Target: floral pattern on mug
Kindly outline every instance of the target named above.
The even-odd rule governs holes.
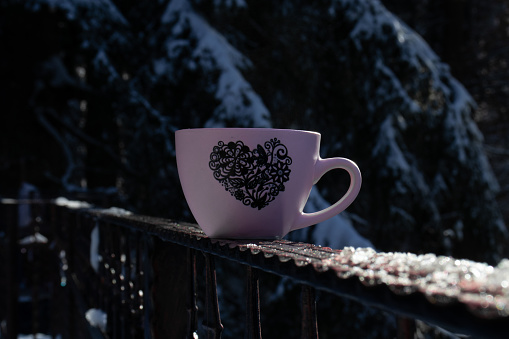
[[[288,154],[288,149],[280,140],[274,138],[265,142],[263,148],[260,144],[252,150],[241,141],[231,142],[226,143],[220,140],[210,155],[209,167],[213,172],[214,178],[219,181],[230,194],[247,206],[260,209],[266,207],[281,192],[285,190],[284,183],[290,179],[292,159]]]

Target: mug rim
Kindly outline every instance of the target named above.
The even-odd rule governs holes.
[[[179,129],[174,133],[189,131],[216,131],[220,132],[225,131],[223,132],[230,131],[252,131],[259,132],[263,131],[282,132],[296,132],[300,133],[311,134],[320,136],[321,134],[319,132],[306,130],[295,129],[273,128],[266,128],[262,127],[258,128],[254,127],[254,128],[248,127],[250,128],[238,127],[213,127],[209,128],[203,127],[205,128],[189,128]]]

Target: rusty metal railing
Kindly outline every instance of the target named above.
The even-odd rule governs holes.
[[[316,293],[325,293],[356,301],[389,312],[398,318],[398,338],[413,338],[414,318],[455,333],[490,338],[505,338],[509,330],[509,261],[505,260],[495,267],[480,263],[429,254],[417,255],[406,253],[381,253],[365,248],[339,250],[285,240],[213,240],[204,235],[197,225],[132,214],[119,209],[98,209],[91,206],[62,199],[50,201],[21,201],[4,199],[1,203],[0,234],[4,234],[2,256],[5,260],[7,298],[1,308],[8,311],[0,313],[5,319],[4,336],[15,339],[19,329],[19,297],[21,289],[18,258],[38,246],[46,246],[54,256],[57,273],[49,278],[53,286],[53,297],[68,300],[56,310],[60,320],[48,328],[49,334],[72,338],[88,337],[135,338],[192,338],[198,334],[207,338],[220,338],[223,330],[218,300],[215,263],[219,259],[235,262],[246,271],[244,328],[244,338],[261,338],[262,332],[259,275],[264,272],[283,277],[301,285],[301,323],[295,325],[300,327],[301,338],[318,338]],[[32,221],[29,234],[20,242],[20,229],[17,224],[19,207],[24,204],[31,206]],[[43,288],[31,285],[32,298],[45,294]],[[31,283],[43,283],[40,273],[38,279],[31,279]],[[101,322],[103,315],[108,321]]]

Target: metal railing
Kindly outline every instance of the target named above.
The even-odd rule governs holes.
[[[220,338],[223,331],[216,281],[216,259],[237,263],[245,272],[243,329],[245,338],[261,338],[260,274],[268,274],[283,277],[301,286],[300,309],[300,338],[318,338],[316,297],[318,293],[357,301],[393,314],[397,320],[397,337],[412,338],[416,319],[451,332],[486,338],[506,338],[509,331],[509,262],[505,260],[495,267],[486,264],[434,255],[416,255],[405,253],[380,253],[370,249],[347,248],[340,250],[285,240],[274,241],[210,239],[196,225],[164,219],[132,214],[120,209],[99,209],[87,204],[60,199],[49,201],[23,201],[3,199],[1,203],[0,226],[1,249],[0,304],[1,338],[16,338],[21,330],[35,334],[41,332],[65,338],[191,338],[197,337]],[[30,317],[20,311],[23,300],[31,305]],[[20,225],[21,213],[30,213],[29,224]]]

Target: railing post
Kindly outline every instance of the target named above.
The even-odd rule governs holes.
[[[124,290],[127,325],[129,327],[128,338],[138,338],[142,336],[141,329],[142,309],[140,309],[139,298],[139,288],[136,277],[139,273],[136,269],[138,248],[134,242],[138,240],[135,236],[136,232],[129,230],[125,237],[124,248],[123,252],[125,257],[123,262],[124,270]]]
[[[316,304],[315,289],[308,285],[302,285],[301,298],[302,317],[301,338],[304,339],[318,339],[317,317],[316,310]]]
[[[246,280],[247,280],[246,289],[246,317],[245,332],[244,337],[247,339],[261,339],[261,332],[260,309],[259,286],[259,278],[258,271],[251,266],[247,266],[246,271],[247,275]]]
[[[31,278],[32,315],[32,335],[35,337],[39,331],[40,324],[39,301],[40,295],[39,290],[40,286],[40,267],[42,263],[40,261],[40,251],[39,244],[35,243],[27,245],[28,255],[28,259],[31,268],[29,273]],[[41,218],[40,208],[41,208],[40,204],[32,201],[30,210],[31,212],[31,220],[30,224],[31,230],[31,234],[34,235],[40,231],[40,227],[39,225]]]
[[[128,277],[129,273],[127,241],[127,229],[123,228],[118,228],[117,233],[118,254],[117,263],[118,272],[117,270],[118,283],[117,287],[119,290],[119,306],[120,328],[121,338],[131,338],[131,333],[130,329],[132,324],[130,314],[129,300],[128,296],[129,290]]]
[[[401,317],[401,316],[397,318],[397,339],[409,339],[414,338],[415,330],[415,321],[416,320],[405,317]]]
[[[197,282],[196,259],[196,254],[195,249],[187,248],[187,253],[188,277],[189,281],[188,282],[189,290],[187,294],[187,301],[188,323],[188,328],[187,332],[192,339],[194,333],[197,329],[197,314],[198,310],[197,301]]]
[[[139,239],[136,242],[136,275],[135,279],[137,306],[142,318],[140,319],[141,327],[143,330],[143,338],[147,339],[152,338],[152,328],[151,324],[153,304],[152,301],[152,294],[150,293],[151,281],[152,264],[149,257],[150,247],[149,243],[152,243],[153,237],[139,233],[135,233],[135,235],[139,235]]]
[[[111,327],[113,339],[122,338],[122,334],[123,330],[122,325],[122,318],[121,314],[122,310],[121,300],[120,281],[119,275],[120,267],[119,262],[120,264],[120,242],[119,225],[108,224],[106,226],[109,230],[109,246],[111,250],[108,257],[109,263],[109,274],[111,287],[113,291],[112,295],[111,310],[112,318],[108,314],[108,319],[111,319],[112,326]]]
[[[152,328],[154,338],[166,339],[167,338],[194,338],[190,328],[189,329],[188,296],[189,290],[193,286],[189,286],[188,269],[189,265],[187,248],[174,244],[165,243],[158,239],[154,239],[154,248],[152,260],[154,276],[152,292],[152,298],[154,307]]]
[[[67,266],[67,279],[72,279],[72,275],[74,271],[74,238],[75,222],[71,222],[71,213],[69,209],[65,207],[61,207],[59,208],[61,220],[60,231],[64,247],[65,258]],[[78,317],[75,310],[77,306],[71,290],[68,288],[69,304],[68,302],[69,312],[69,334],[72,338],[78,334],[77,325]]]
[[[113,285],[113,277],[111,272],[112,266],[112,258],[113,252],[112,235],[113,229],[111,224],[100,221],[100,244],[102,260],[99,266],[99,273],[103,281],[103,285],[106,290],[103,296],[104,309],[103,309],[107,316],[107,332],[112,336],[110,337],[115,338],[116,330],[115,308],[114,304],[115,302],[115,289]]]
[[[8,339],[17,339],[18,323],[18,267],[19,257],[18,234],[18,223],[16,217],[17,208],[20,204],[3,204],[2,209],[3,213],[2,214],[7,226],[8,245],[7,258],[8,271],[7,272],[7,336]]]
[[[205,299],[205,318],[203,321],[203,326],[206,332],[205,337],[208,339],[217,339],[221,338],[221,334],[224,326],[221,323],[217,294],[217,286],[215,264],[213,257],[209,253],[204,253],[205,259],[206,292]]]

